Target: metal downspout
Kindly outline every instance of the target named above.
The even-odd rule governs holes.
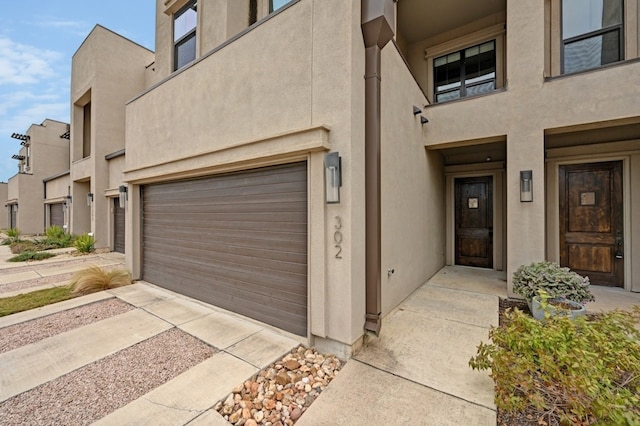
[[[394,0],[362,0],[362,11],[361,24],[366,52],[365,75],[365,162],[366,254],[366,317],[364,329],[379,334],[381,327],[381,244],[380,165],[381,121],[381,49],[394,37]]]

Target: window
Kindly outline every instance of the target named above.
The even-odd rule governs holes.
[[[623,0],[562,0],[562,7],[563,73],[571,73],[598,67],[604,65],[622,60],[624,55],[623,50]]]
[[[284,6],[292,0],[269,0],[269,13],[276,11]]]
[[[188,4],[177,12],[174,16],[174,70],[177,70],[196,59],[196,37],[197,15],[197,1],[191,0]]]
[[[83,137],[82,154],[82,158],[86,158],[91,156],[91,149],[92,143],[91,136],[92,132],[91,119],[91,102],[88,102],[83,108],[83,131],[82,133]]]
[[[442,102],[489,92],[496,89],[496,44],[494,40],[439,57],[434,59],[434,74],[435,102]]]

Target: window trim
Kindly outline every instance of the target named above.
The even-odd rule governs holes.
[[[173,73],[189,63],[178,66],[178,48],[193,39],[196,44],[194,55],[194,62],[197,58],[197,32],[199,15],[197,12],[197,6],[198,0],[189,0],[179,9],[172,15],[172,30],[173,52]],[[177,19],[189,9],[194,6],[196,7],[196,24],[192,30],[182,35],[179,39],[175,40],[175,23]]]
[[[608,65],[625,61],[626,57],[625,46],[625,25],[626,15],[625,11],[626,7],[626,0],[620,0],[622,4],[621,17],[620,23],[581,34],[564,39],[563,34],[564,11],[563,8],[564,0],[559,0],[559,9],[560,13],[559,22],[560,46],[560,75],[574,74],[601,68]],[[576,71],[570,72],[565,72],[565,49],[567,45],[586,40],[610,33],[618,30],[618,49],[619,53],[618,60],[607,64],[601,64],[597,66]]]
[[[433,102],[437,104],[451,101],[459,99],[464,99],[493,92],[498,89],[498,45],[497,38],[493,38],[452,51],[433,58],[431,66],[431,70],[433,77]],[[485,80],[482,82],[476,82],[469,85],[465,85],[465,69],[464,62],[466,50],[476,47],[479,47],[488,43],[493,43],[494,61],[494,78]],[[456,88],[449,89],[438,91],[436,79],[436,67],[435,62],[439,59],[455,53],[460,54],[460,85]],[[469,95],[467,95],[467,88],[476,86],[488,81],[492,80],[494,84],[494,88],[492,91]],[[457,98],[442,101],[438,101],[438,96],[444,94],[452,92],[458,90],[460,91],[460,96]]]

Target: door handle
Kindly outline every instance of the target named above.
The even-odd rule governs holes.
[[[617,232],[616,233],[616,259],[623,259],[624,257],[623,243],[622,238],[620,235],[620,231],[619,231]]]

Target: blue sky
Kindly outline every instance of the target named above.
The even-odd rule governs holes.
[[[46,118],[69,123],[71,58],[94,26],[99,24],[151,50],[155,50],[155,0],[22,0],[18,1],[0,0],[2,11],[0,15],[0,181],[5,182],[17,172],[17,161],[10,158],[20,150],[20,141],[10,138],[12,133],[26,133],[31,124],[41,124]]]

